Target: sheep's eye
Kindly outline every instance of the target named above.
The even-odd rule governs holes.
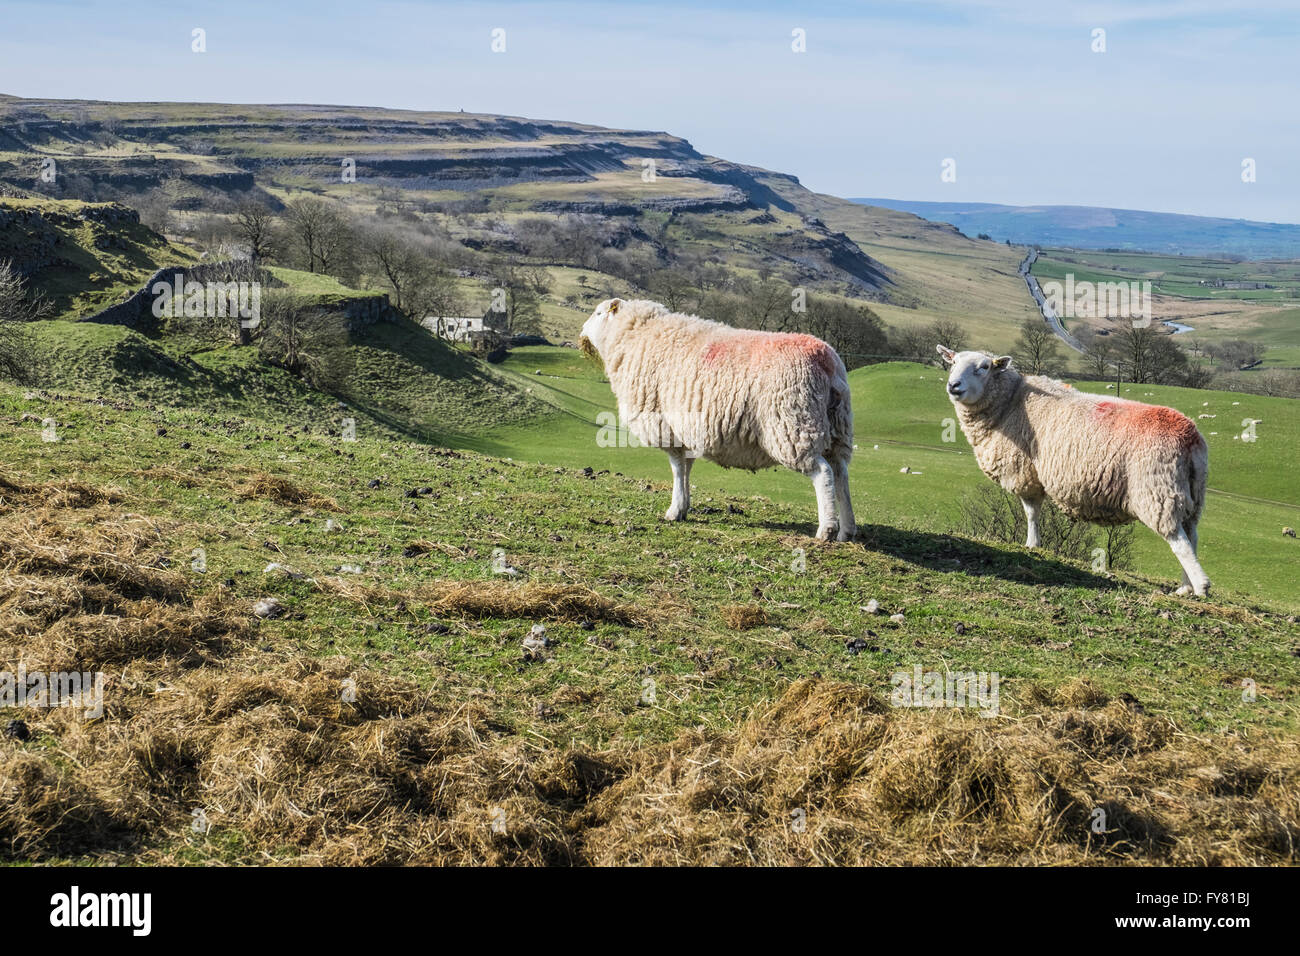
[[[978,369],[978,373],[982,374],[986,373],[990,367],[987,365],[981,365]]]

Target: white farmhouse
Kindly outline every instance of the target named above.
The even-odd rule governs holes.
[[[506,327],[506,315],[487,308],[480,316],[427,316],[422,320],[421,324],[440,337],[455,342],[473,342],[486,336],[504,332]]]

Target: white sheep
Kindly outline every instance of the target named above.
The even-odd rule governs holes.
[[[1204,507],[1209,449],[1193,421],[1174,409],[1106,396],[1083,393],[1043,376],[1023,376],[1012,367],[1010,357],[971,351],[957,353],[940,345],[937,350],[951,367],[946,389],[982,472],[1021,499],[1028,521],[1027,547],[1039,546],[1038,513],[1045,496],[1072,517],[1104,524],[1123,524],[1138,519],[1166,540],[1183,568],[1182,594],[1207,595],[1210,583],[1197,558],[1197,525]]]
[[[779,464],[811,477],[818,501],[818,538],[848,540],[857,533],[849,496],[848,465],[852,454],[853,420],[845,367],[833,348],[813,336],[745,330],[677,313],[651,301],[613,299],[601,303],[583,326],[580,342],[585,353],[600,356],[618,403],[619,418],[643,445],[665,448],[673,474],[672,502],[665,515],[666,520],[684,520],[690,505],[690,471],[694,458],[703,457],[723,466],[754,470]]]

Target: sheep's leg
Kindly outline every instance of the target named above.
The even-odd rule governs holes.
[[[673,478],[673,488],[671,505],[665,514],[665,519],[671,521],[684,520],[689,509],[689,476],[693,460],[683,448],[669,448],[668,452]]]
[[[850,498],[848,475],[848,462],[841,459],[836,461],[832,464],[839,526],[838,541],[853,540],[856,534],[856,523]]]
[[[1176,593],[1186,594],[1189,590],[1199,596],[1207,596],[1210,583],[1208,577],[1201,567],[1196,555],[1195,528],[1193,527],[1190,536],[1186,528],[1181,527],[1174,533],[1165,538],[1182,567],[1184,584]]]
[[[1181,585],[1176,591],[1177,594],[1184,595],[1192,593],[1193,587],[1193,583],[1180,559],[1181,579]],[[1194,554],[1196,549],[1196,543],[1195,526],[1190,527],[1185,523],[1182,528],[1187,532],[1188,539]]]
[[[1027,520],[1027,533],[1026,548],[1038,548],[1041,544],[1038,521],[1042,503],[1042,497],[1032,498],[1022,496],[1021,500]]]
[[[1210,583],[1208,577],[1200,566],[1197,556],[1197,523],[1189,521],[1174,535],[1166,538],[1179,561],[1182,568],[1182,586],[1177,589],[1178,594],[1194,593],[1199,596],[1207,596]]]
[[[691,471],[696,457],[687,449],[683,454],[683,466],[682,493],[684,504],[683,515],[688,512],[691,504],[691,488],[690,481]]]
[[[839,530],[835,512],[835,479],[833,467],[820,455],[814,460],[810,473],[817,499],[818,509],[818,529],[816,533],[817,538],[828,541],[834,538]]]

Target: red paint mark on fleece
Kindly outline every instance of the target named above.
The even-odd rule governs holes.
[[[812,336],[794,333],[776,333],[755,338],[751,347],[751,355],[757,360],[771,355],[798,356],[812,360],[825,374],[832,375],[836,369],[830,345]]]
[[[707,346],[703,358],[704,365],[711,365],[715,364],[725,356],[728,350],[725,344],[719,341],[714,341]]]
[[[1093,413],[1094,419],[1128,439],[1139,439],[1164,438],[1174,441],[1182,448],[1191,448],[1203,441],[1194,423],[1183,414],[1171,408],[1127,401],[1102,401],[1097,403]]]
[[[836,365],[832,349],[828,344],[812,336],[794,333],[769,333],[714,341],[707,345],[702,355],[702,363],[706,366],[712,366],[722,362],[739,360],[749,363],[757,363],[773,357],[787,358],[792,357],[810,359],[828,376],[834,374]]]

